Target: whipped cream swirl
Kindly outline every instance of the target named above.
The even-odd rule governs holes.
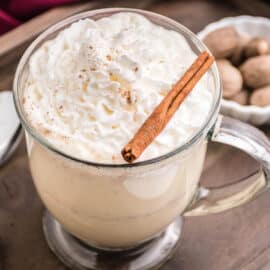
[[[196,57],[183,36],[178,33],[154,24],[140,14],[122,12],[96,21],[88,19],[80,20],[61,32],[53,39],[43,44],[31,57],[29,67],[29,76],[24,94],[24,108],[28,118],[33,126],[55,146],[68,154],[88,161],[112,163],[124,163],[121,154],[121,149],[131,138],[157,105],[170,90],[175,82],[180,78]],[[206,74],[181,106],[164,130],[144,152],[139,161],[156,157],[173,150],[183,144],[202,126],[208,115],[212,104],[213,98],[208,86],[208,78]]]

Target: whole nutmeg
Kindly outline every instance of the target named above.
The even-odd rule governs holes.
[[[229,98],[235,96],[236,94],[237,93],[241,91],[243,84],[243,80],[241,74],[238,69],[233,66],[228,60],[217,60],[217,64],[220,74],[223,87],[223,97],[225,98]]]
[[[241,66],[240,68],[244,81],[244,82],[248,87],[253,88],[259,88],[267,85],[270,84],[270,55],[262,55],[264,56],[259,56],[250,58],[245,61]]]
[[[247,58],[262,55],[267,54],[269,51],[269,44],[267,40],[262,38],[256,37],[257,38],[252,38],[245,46],[244,51],[245,55]]]
[[[232,27],[225,27],[213,31],[208,34],[203,40],[206,45],[209,49],[215,58],[219,59],[231,57],[234,51],[237,47],[239,42],[239,35],[237,31]]]
[[[270,104],[270,85],[266,86],[261,88],[255,89],[250,98],[250,104],[253,105],[264,107],[265,106],[269,106]]]
[[[231,57],[230,58],[231,63],[236,66],[238,66],[244,61],[245,57],[245,55],[244,50],[246,45],[251,39],[251,37],[249,35],[245,34],[239,34],[239,40],[237,48],[234,51]]]
[[[247,90],[241,90],[241,91],[235,94],[234,96],[230,97],[230,100],[237,102],[239,104],[243,105],[247,105],[248,103],[248,101],[249,95]]]

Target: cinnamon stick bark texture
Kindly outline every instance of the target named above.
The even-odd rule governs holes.
[[[154,110],[127,145],[122,149],[122,155],[125,160],[130,163],[134,162],[142,153],[162,131],[170,120],[181,104],[192,90],[200,79],[207,71],[215,60],[208,52],[204,51],[198,57],[194,62],[188,69],[180,80],[174,85],[172,89],[161,102]]]

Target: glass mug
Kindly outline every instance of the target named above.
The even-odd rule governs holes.
[[[213,102],[210,113],[204,124],[188,142],[167,154],[153,159],[132,164],[103,164],[78,159],[67,155],[61,149],[57,149],[43,137],[31,126],[25,115],[22,103],[22,98],[28,73],[30,56],[45,42],[51,39],[72,23],[83,18],[99,19],[120,12],[135,12],[145,16],[154,23],[182,34],[196,55],[207,48],[195,35],[182,25],[166,17],[146,11],[121,8],[88,11],[64,20],[48,29],[35,40],[25,52],[17,68],[14,83],[14,96],[16,108],[25,131],[31,171],[36,188],[47,209],[43,219],[43,226],[46,239],[51,249],[65,264],[73,269],[127,269],[134,270],[155,268],[164,263],[175,249],[181,234],[182,215],[203,215],[220,212],[242,204],[268,188],[268,181],[270,165],[270,145],[267,138],[257,129],[239,121],[218,115],[221,99],[221,84],[216,65],[212,66],[208,73],[208,86],[213,95]],[[247,184],[235,193],[225,198],[221,196],[226,192],[226,188],[211,190],[199,187],[199,179],[202,171],[208,140],[232,145],[246,152],[261,163],[261,169],[251,178],[243,180]]]

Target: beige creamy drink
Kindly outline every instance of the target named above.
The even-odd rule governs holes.
[[[24,95],[24,108],[31,125],[52,145],[69,156],[91,162],[113,164],[125,163],[121,156],[121,150],[157,105],[186,70],[196,57],[184,38],[180,34],[155,25],[142,16],[134,13],[119,13],[108,17],[94,21],[87,19],[76,22],[53,39],[43,44],[31,57],[29,68],[29,76]],[[135,168],[100,168],[77,162],[47,150],[28,137],[28,149],[32,174],[39,193],[46,206],[58,221],[71,233],[82,240],[103,247],[123,247],[132,246],[152,237],[158,233],[186,208],[192,197],[197,186],[205,155],[206,145],[205,141],[200,141],[177,157],[170,158],[156,165]],[[202,78],[174,116],[165,129],[145,151],[138,161],[146,160],[166,154],[184,144],[204,123],[210,111],[212,103],[212,93],[207,89],[208,79],[207,75]]]

